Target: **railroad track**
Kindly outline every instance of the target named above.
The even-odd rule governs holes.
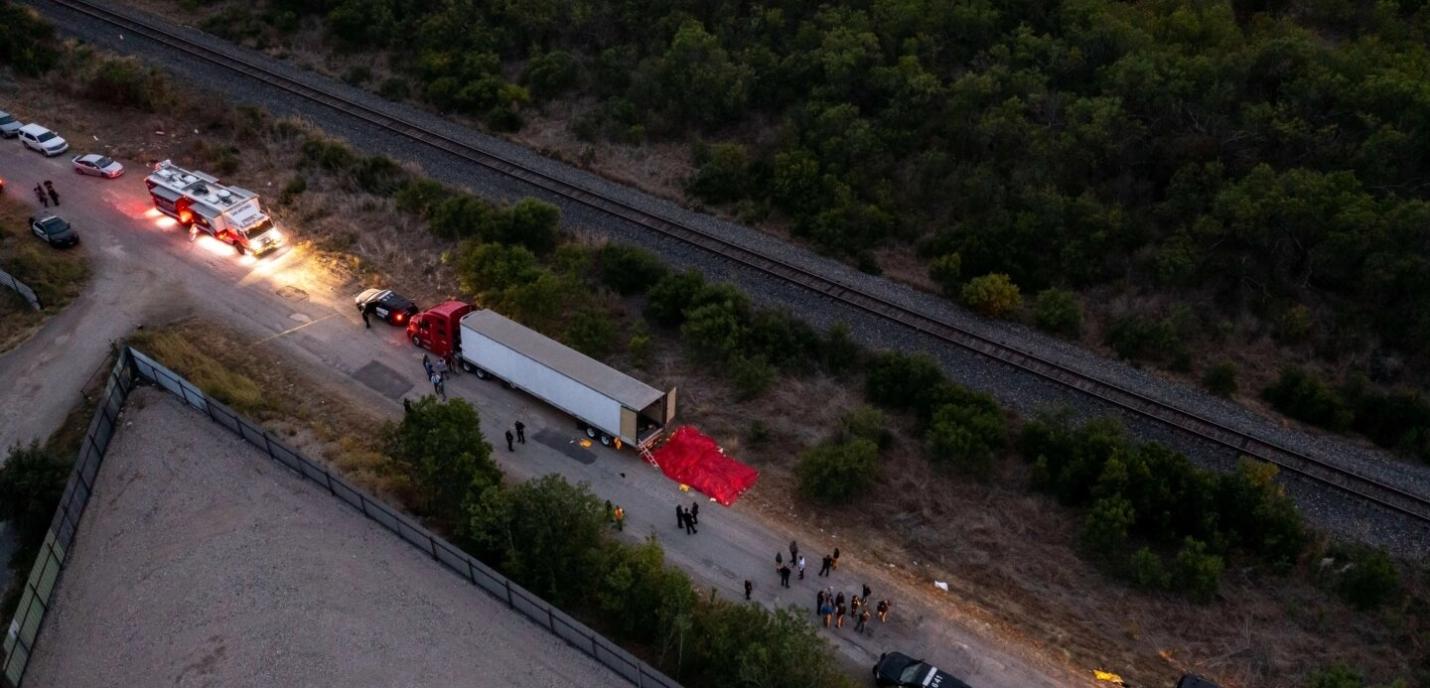
[[[416,124],[328,90],[303,83],[246,58],[225,54],[178,32],[121,14],[88,0],[48,0],[54,4],[120,28],[222,68],[262,81],[270,86],[327,107],[339,113],[476,164],[551,194],[640,226],[668,238],[695,247],[765,275],[792,284],[1021,371],[1068,388],[1138,416],[1151,419],[1239,453],[1269,462],[1286,471],[1419,521],[1430,524],[1430,501],[1396,486],[1288,448],[1258,438],[1211,419],[1172,406],[1116,384],[1097,379],[1066,366],[969,331],[810,270],[756,252],[708,232],[629,205],[448,136],[425,130]]]

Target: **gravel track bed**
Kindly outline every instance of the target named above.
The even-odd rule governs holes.
[[[133,35],[119,36],[115,29],[42,0],[34,3],[65,32],[110,49],[133,54],[165,66],[185,82],[226,94],[235,102],[262,106],[278,115],[301,115],[366,151],[417,163],[436,180],[463,185],[489,198],[510,199],[533,194],[561,205],[568,229],[605,236],[655,251],[675,266],[697,268],[712,278],[742,285],[759,303],[787,307],[818,326],[847,322],[860,342],[871,347],[935,354],[955,380],[991,394],[1023,414],[1062,404],[1087,415],[1106,415],[1111,409],[1082,395],[851,308],[801,288],[774,280],[627,222],[547,194],[469,162],[406,142],[394,135]],[[759,231],[698,213],[544,157],[530,150],[452,123],[413,107],[388,102],[375,95],[189,29],[181,29],[221,51],[257,61],[306,84],[319,86],[551,175],[656,214],[709,231],[757,252],[797,265],[949,323],[1281,445],[1430,496],[1430,468],[1405,462],[1363,442],[1288,427],[1240,406],[1018,325],[981,319],[936,296],[866,274]],[[1334,533],[1366,540],[1418,558],[1430,550],[1430,528],[1367,505],[1348,505],[1346,496],[1289,479],[1287,484],[1313,523]],[[1138,436],[1171,444],[1205,465],[1221,468],[1234,464],[1229,451],[1150,420],[1124,418]],[[136,10],[124,9],[152,23],[168,24]]]
[[[322,489],[287,469],[165,392],[141,387],[126,404],[121,425],[100,471],[24,683],[31,688],[105,686],[444,686],[480,684],[536,688],[629,686],[627,682]]]

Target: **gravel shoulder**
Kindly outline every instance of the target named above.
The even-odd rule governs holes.
[[[276,464],[162,392],[142,388],[128,401],[122,427],[110,449],[25,682],[31,688],[130,685],[428,686],[480,684],[536,688],[551,686],[624,686],[623,680],[412,549],[409,545]]]

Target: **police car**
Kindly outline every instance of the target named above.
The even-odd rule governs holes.
[[[877,685],[882,686],[895,686],[901,688],[971,688],[967,683],[922,661],[897,652],[882,653],[878,663],[872,668]]]
[[[358,295],[355,299],[356,306],[359,312],[365,312],[395,326],[405,326],[410,318],[419,312],[416,304],[410,300],[390,290],[378,289],[367,289]]]

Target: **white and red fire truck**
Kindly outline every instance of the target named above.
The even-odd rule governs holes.
[[[284,242],[282,234],[261,206],[258,195],[246,189],[224,185],[216,178],[201,172],[186,170],[165,159],[158,163],[145,181],[156,209],[176,219],[188,229],[205,232],[235,247],[241,253],[263,254],[281,247]]]

